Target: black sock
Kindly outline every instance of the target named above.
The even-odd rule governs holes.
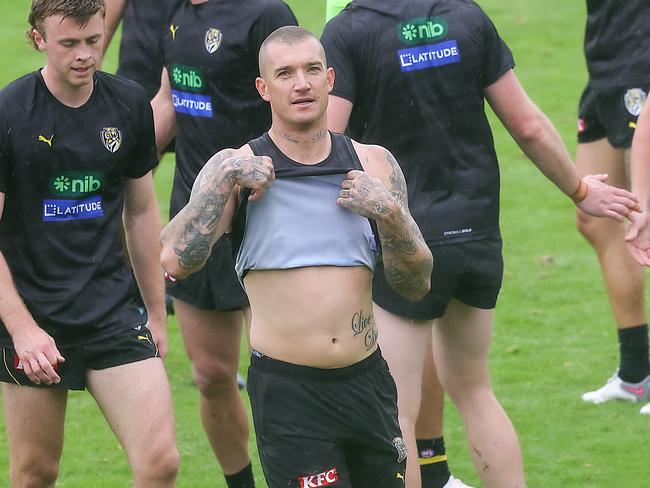
[[[433,439],[416,439],[422,484],[422,488],[442,488],[447,482],[450,476],[444,442],[444,437]]]
[[[620,360],[619,377],[624,381],[632,383],[638,383],[647,377],[650,373],[649,349],[648,340],[648,328],[647,323],[630,328],[618,330],[620,353]]]
[[[252,464],[250,464],[239,472],[231,475],[224,475],[228,488],[255,488],[255,484],[252,469]]]

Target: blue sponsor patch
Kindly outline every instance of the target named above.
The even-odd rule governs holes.
[[[176,112],[198,117],[212,117],[213,113],[212,108],[212,100],[210,96],[200,95],[176,90],[172,90],[172,98],[174,107]]]
[[[69,200],[51,199],[43,200],[43,222],[50,222],[91,219],[103,217],[103,197],[100,195],[93,195],[86,198],[75,200]]]
[[[399,50],[398,55],[401,71],[405,72],[452,64],[460,62],[460,54],[456,40],[451,40],[440,43],[421,46]]]

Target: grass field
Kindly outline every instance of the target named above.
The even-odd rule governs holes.
[[[650,485],[650,418],[638,415],[639,406],[626,403],[596,406],[581,403],[581,392],[598,386],[611,374],[617,363],[616,335],[595,256],[574,228],[572,203],[543,178],[511,140],[499,123],[492,119],[502,172],[501,221],[505,245],[505,279],[496,315],[494,339],[491,355],[491,372],[495,390],[519,432],[530,488],[580,487],[609,488],[642,488]],[[584,2],[557,0],[486,0],[479,2],[491,16],[516,57],[516,72],[526,89],[556,125],[572,153],[575,149],[576,104],[586,77],[581,47],[585,10]],[[70,398],[59,487],[125,487],[130,485],[129,469],[120,448],[88,393],[72,393]],[[174,318],[169,318],[170,350],[166,365],[172,383],[182,464],[178,482],[179,487],[226,487],[200,426],[196,392]],[[0,1],[0,17],[5,19],[0,34],[0,87],[44,62],[23,40],[29,1]],[[453,405],[449,404],[445,421],[448,451],[454,474],[469,483],[479,485],[466,449],[463,429]],[[319,33],[323,26],[324,0],[289,0],[302,24]],[[156,177],[162,211],[166,215],[172,160],[168,155]],[[0,431],[0,486],[8,485],[5,431]],[[259,486],[264,486],[252,434],[250,444]],[[104,66],[109,72],[115,69],[116,49],[112,46]],[[245,374],[247,364],[243,357],[240,369]]]

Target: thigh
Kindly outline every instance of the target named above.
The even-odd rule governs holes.
[[[2,401],[4,409],[4,420],[7,433],[9,455],[12,466],[19,466],[25,463],[34,463],[47,461],[57,463],[61,456],[63,445],[64,422],[67,400],[67,390],[2,384]]]
[[[581,177],[590,174],[604,173],[608,174],[608,184],[622,188],[628,188],[629,184],[628,171],[626,163],[626,151],[623,149],[617,149],[612,146],[607,139],[603,138],[596,141],[578,144],[576,155],[576,167],[578,172]]]
[[[202,310],[182,301],[175,300],[175,309],[187,353],[195,369],[210,371],[217,369],[234,378],[238,367],[244,314],[240,311],[223,312]]]
[[[164,446],[173,447],[175,443],[175,431],[170,388],[161,358],[152,358],[99,370],[88,370],[87,377],[88,389],[100,407],[107,421],[125,450],[132,466],[146,457],[146,453]]]
[[[451,394],[462,393],[464,389],[481,385],[487,386],[489,382],[488,373],[488,354],[491,341],[493,310],[480,309],[466,305],[456,300],[452,300],[445,315],[436,321],[432,329],[433,341],[433,351],[439,377],[444,388]]]
[[[374,303],[373,308],[377,327],[379,332],[378,341],[396,384],[397,388],[400,417],[412,417],[414,422],[420,406],[422,371],[425,354],[430,343],[431,321],[417,321],[391,313]]]

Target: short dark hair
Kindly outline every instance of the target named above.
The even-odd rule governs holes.
[[[309,39],[313,39],[320,44],[319,39],[309,31],[299,26],[287,25],[277,29],[267,36],[260,47],[258,61],[259,61],[260,73],[263,59],[266,53],[268,46],[273,43],[278,42],[291,46]]]
[[[32,32],[36,28],[43,36],[42,23],[47,17],[60,15],[63,19],[72,18],[79,26],[85,26],[93,16],[100,12],[105,17],[106,9],[105,0],[32,0],[31,9],[28,18],[30,26],[27,32],[27,37],[32,46],[37,49]]]

